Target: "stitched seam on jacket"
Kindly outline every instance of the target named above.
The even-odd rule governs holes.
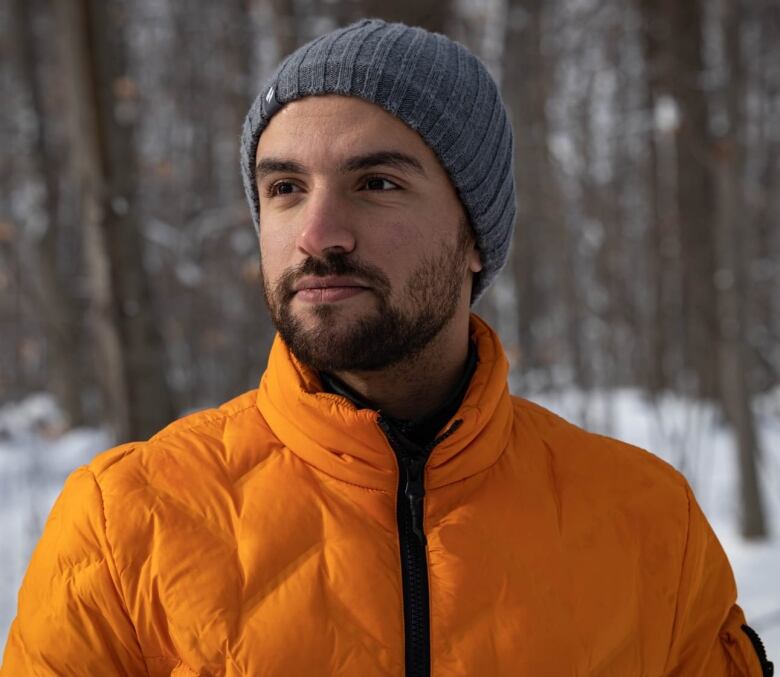
[[[551,444],[545,439],[541,440],[546,452],[546,462],[545,464],[552,490],[553,501],[556,513],[556,522],[559,534],[562,532],[562,518],[563,512],[561,502],[561,497],[559,487],[559,482],[555,467],[554,458],[554,454]]]
[[[599,439],[610,445],[618,444],[623,447],[630,447],[641,453],[645,460],[671,477],[678,481],[684,478],[672,465],[648,449],[631,444],[609,436],[592,432],[572,423],[563,417],[540,406],[530,401],[513,396],[513,404],[531,417],[544,420],[549,423],[560,424],[576,430],[582,434],[595,440]]]
[[[213,414],[207,415],[205,413],[203,418],[186,427],[179,427],[175,425],[176,421],[172,424],[172,428],[168,430],[164,429],[150,438],[147,442],[157,442],[179,433],[191,432],[205,425],[218,421],[226,422],[251,409],[258,409],[254,402],[242,408],[233,412],[218,411]]]
[[[94,460],[84,467],[89,472],[94,476],[97,482],[98,474],[103,475],[116,465],[132,454],[138,448],[139,444],[128,443],[127,445],[120,445],[111,449],[117,449],[126,446],[129,448],[124,449],[118,457],[113,460],[110,464],[103,468],[97,474],[92,468],[92,464]],[[102,492],[101,494],[101,501],[102,499]]]
[[[348,481],[334,475],[311,463],[293,449],[283,443],[272,429],[262,411],[258,408],[257,410],[263,423],[276,440],[281,444],[283,449],[291,453],[293,457],[297,459],[312,471],[318,472],[335,481],[349,485],[369,492],[392,496],[393,492],[366,486],[356,483]],[[277,407],[272,403],[277,412],[282,413],[281,409]],[[320,393],[326,395],[330,393]],[[341,396],[335,396],[334,397],[341,398]],[[354,410],[357,412],[362,410]]]
[[[299,460],[308,468],[324,475],[335,481],[349,485],[366,491],[390,496],[392,493],[384,490],[366,486],[345,480],[335,476],[310,463],[300,456],[293,450],[285,446],[283,448],[290,452],[295,458]]]
[[[166,439],[179,433],[185,433],[193,431],[202,426],[221,420],[224,422],[231,419],[246,411],[257,407],[253,403],[243,408],[229,414],[220,411],[187,427],[176,428],[168,431],[164,429],[147,440],[133,444],[127,449],[122,452],[121,456],[117,458],[109,465],[101,469],[98,474],[89,466],[84,466],[96,479],[106,473],[112,468],[145,445],[153,444]],[[268,427],[267,421],[261,416],[264,424]],[[171,425],[175,425],[174,421]]]
[[[566,419],[551,411],[546,409],[535,403],[520,397],[511,397],[513,407],[518,407],[528,414],[551,421],[560,421],[571,425]]]
[[[507,442],[499,453],[494,461],[488,465],[470,474],[432,488],[431,491],[435,491],[442,488],[452,486],[459,483],[464,482],[483,473],[487,472],[496,466],[500,462],[511,445],[511,442]]]
[[[183,500],[178,498],[173,494],[160,488],[147,480],[143,486],[150,489],[153,495],[165,501],[181,513],[193,518],[197,523],[205,526],[208,532],[230,547],[234,551],[237,547],[237,542],[218,524],[214,523],[204,514],[199,512],[190,506]]]
[[[672,655],[672,650],[675,644],[676,634],[678,630],[679,617],[681,610],[679,606],[680,592],[688,554],[691,526],[691,518],[692,502],[690,492],[686,484],[685,492],[687,503],[687,509],[688,515],[683,553],[677,587],[675,613],[673,621],[669,647],[664,665],[663,674],[667,673]]]
[[[85,468],[93,480],[98,492],[103,520],[103,529],[108,551],[105,557],[110,560],[114,570],[117,571],[117,593],[129,624],[133,627],[137,647],[139,655],[143,657],[143,652],[137,632],[125,600],[125,592],[122,588],[122,583],[113,553],[113,549],[108,534],[108,521],[106,507],[102,489],[95,474],[89,468]],[[149,675],[148,667],[145,665],[147,675]]]

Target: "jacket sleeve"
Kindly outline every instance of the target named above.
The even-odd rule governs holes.
[[[671,644],[665,674],[669,677],[762,677],[765,673],[755,647],[742,627],[745,622],[743,611],[736,603],[736,587],[732,571],[725,553],[687,485],[689,516],[687,538],[681,572]]]
[[[102,497],[96,478],[88,468],[81,468],[70,476],[48,519],[42,536],[34,552],[19,594],[17,615],[10,630],[0,674],[4,677],[55,675],[69,676],[148,675],[135,632],[117,585],[118,578],[106,534]]]

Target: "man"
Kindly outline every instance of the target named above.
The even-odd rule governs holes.
[[[511,131],[497,88],[475,56],[441,35],[372,19],[328,34],[283,61],[246,118],[241,168],[260,243],[265,298],[279,333],[259,388],[216,409],[185,417],[148,441],[108,450],[69,478],[30,565],[6,650],[3,675],[550,675],[763,675],[771,670],[743,619],[728,562],[682,476],[650,454],[581,430],[506,391],[507,364],[496,334],[468,310],[505,262],[514,216]]]

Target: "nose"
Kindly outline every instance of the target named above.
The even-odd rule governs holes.
[[[322,258],[329,253],[349,253],[354,250],[356,243],[348,201],[331,188],[324,187],[312,190],[307,198],[305,206],[300,215],[302,220],[296,243],[299,250],[312,257]]]

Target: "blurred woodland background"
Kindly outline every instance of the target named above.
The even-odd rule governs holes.
[[[585,391],[631,386],[654,398],[671,392],[713,403],[736,433],[743,534],[756,539],[768,532],[758,478],[760,453],[753,399],[780,389],[780,1],[771,0],[397,0],[391,3],[372,0],[5,0],[0,12],[0,404],[40,391],[54,392],[69,426],[107,424],[119,441],[147,437],[182,412],[220,402],[257,385],[274,332],[261,299],[256,240],[240,183],[238,144],[243,116],[278,60],[311,37],[366,15],[402,20],[453,36],[481,56],[501,85],[515,129],[518,221],[510,263],[476,310],[499,329],[513,365],[513,388],[519,395],[572,385]]]

